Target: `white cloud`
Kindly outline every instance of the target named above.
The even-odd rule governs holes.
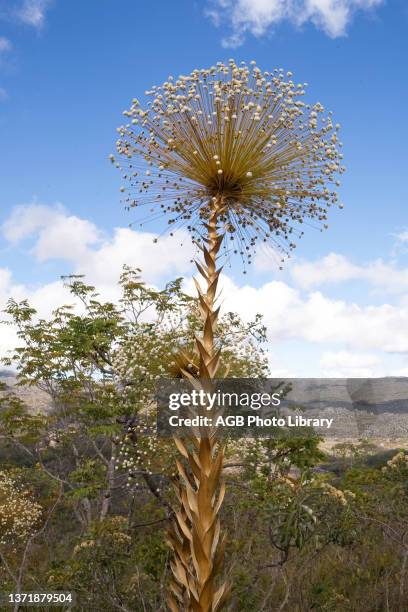
[[[176,231],[173,237],[168,235],[158,239],[157,245],[153,242],[157,235],[152,233],[137,231],[127,228],[115,228],[112,236],[107,236],[89,221],[69,214],[61,204],[50,206],[35,203],[15,207],[2,227],[2,232],[7,241],[12,244],[17,244],[31,238],[34,243],[31,252],[40,263],[52,259],[62,259],[72,263],[74,273],[86,275],[90,282],[103,286],[108,290],[116,285],[119,275],[124,264],[142,268],[144,276],[149,282],[156,281],[159,277],[181,274],[192,268],[190,262],[193,255],[193,248],[189,237],[185,231]]]
[[[63,211],[62,205],[56,204],[54,208],[33,203],[34,204],[16,206],[12,210],[11,214],[2,226],[2,233],[7,240],[12,243],[17,243],[33,234],[47,225],[50,218],[55,217],[58,213]]]
[[[320,292],[313,292],[304,297],[295,289],[282,282],[276,281],[267,283],[258,288],[248,286],[240,287],[233,284],[231,280],[224,278],[225,290],[225,308],[236,311],[247,320],[253,318],[255,311],[263,314],[268,330],[269,340],[273,343],[288,340],[299,340],[322,346],[329,344],[348,350],[355,349],[363,351],[377,350],[386,353],[408,353],[408,304],[395,306],[388,304],[361,306],[355,303],[328,298]]]
[[[5,355],[9,351],[20,344],[15,326],[6,325],[2,322],[9,320],[2,312],[7,302],[11,297],[17,301],[28,299],[30,303],[37,311],[39,317],[44,318],[49,317],[53,310],[65,303],[72,303],[72,298],[64,286],[62,281],[57,281],[33,288],[20,284],[15,284],[10,270],[0,268],[0,357]]]
[[[276,272],[282,264],[286,262],[286,268],[290,262],[290,258],[283,259],[282,254],[271,246],[267,244],[262,244],[258,246],[254,260],[254,267],[257,272]]]
[[[391,254],[395,258],[397,258],[408,253],[408,230],[405,229],[396,234],[392,234],[395,240]]]
[[[0,297],[4,295],[6,291],[10,284],[11,278],[11,271],[7,269],[1,268],[0,269]]]
[[[18,20],[27,25],[37,28],[41,28],[45,23],[47,9],[51,6],[52,0],[23,0],[22,4],[16,9],[15,13]]]
[[[190,261],[193,255],[193,248],[186,232],[182,231],[175,232],[173,237],[167,236],[160,238],[154,245],[155,234],[146,232],[137,232],[127,228],[116,228],[112,237],[101,244],[99,248],[89,252],[88,257],[77,265],[77,271],[85,274],[95,282],[101,284],[111,284],[116,282],[124,264],[142,268],[144,277],[150,282],[155,281],[161,277],[180,275],[192,269]]]
[[[313,262],[306,262],[295,264],[290,268],[290,273],[296,284],[303,288],[309,288],[328,283],[338,283],[361,277],[365,269],[351,264],[345,256],[334,253],[331,253],[321,259]]]
[[[268,344],[271,356],[271,369],[274,376],[321,376],[325,377],[346,376],[368,377],[373,376],[403,375],[405,361],[408,361],[408,301],[395,306],[387,304],[362,306],[348,301],[331,299],[316,291],[304,296],[296,289],[281,281],[269,282],[257,288],[249,285],[239,286],[223,274],[221,285],[222,311],[235,311],[246,321],[253,320],[256,313],[260,313],[267,328]],[[186,290],[193,295],[194,287],[191,278],[186,284]],[[284,354],[284,362],[279,358]]]
[[[0,87],[0,102],[8,99],[8,95],[6,90],[4,88]]]
[[[328,351],[323,352],[320,359],[320,365],[323,377],[371,377],[381,375],[383,372],[378,373],[378,366],[381,366],[381,360],[378,354],[370,353],[357,353],[344,350],[336,352]]]
[[[264,35],[274,26],[284,21],[288,21],[297,26],[310,22],[333,38],[345,35],[354,13],[359,10],[367,10],[382,5],[384,0],[212,0],[207,14],[217,26],[226,21],[231,27],[232,31],[229,37],[222,39],[225,47],[236,47],[243,43],[246,32],[258,37]]]
[[[397,241],[400,242],[404,243],[408,242],[408,230],[405,230],[396,235]]]
[[[397,268],[393,262],[388,264],[379,259],[362,266],[354,264],[341,254],[332,253],[313,262],[294,263],[289,269],[290,274],[297,285],[305,290],[327,284],[336,284],[357,279],[366,282],[375,287],[385,289],[390,292],[405,292],[408,288],[408,268]]]
[[[3,234],[10,243],[18,243],[32,236],[36,239],[33,253],[40,262],[56,258],[80,261],[87,256],[89,246],[98,243],[103,236],[94,224],[86,220],[67,214],[62,205],[58,204],[54,207],[35,204],[16,206],[2,228]]]
[[[6,38],[4,37],[0,37],[0,54],[11,50],[12,46],[11,42]]]

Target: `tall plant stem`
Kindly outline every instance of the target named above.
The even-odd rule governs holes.
[[[218,441],[216,430],[202,428],[193,432],[188,440],[175,438],[176,446],[188,464],[187,470],[184,463],[176,461],[178,476],[175,487],[180,507],[175,513],[175,518],[169,537],[169,543],[174,552],[172,564],[173,578],[168,598],[169,607],[174,612],[182,610],[198,612],[216,612],[222,608],[227,596],[228,587],[225,582],[216,589],[215,580],[221,568],[225,545],[225,537],[220,538],[220,524],[219,513],[226,487],[221,481],[223,461],[223,450]],[[214,379],[219,365],[220,351],[216,347],[214,337],[219,311],[216,306],[217,288],[221,268],[217,269],[217,259],[224,236],[219,231],[218,224],[223,205],[222,200],[214,198],[211,202],[211,214],[205,226],[207,235],[202,245],[203,261],[195,263],[205,282],[205,289],[196,281],[201,316],[203,323],[203,333],[196,341],[199,358],[199,374],[197,379],[183,367],[182,374],[195,387],[210,393],[214,386]]]

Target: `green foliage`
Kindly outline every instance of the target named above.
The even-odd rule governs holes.
[[[19,383],[48,393],[50,407],[40,413],[27,407],[16,389],[0,387],[0,474],[4,474],[0,505],[7,520],[8,534],[20,526],[11,520],[13,503],[28,520],[19,538],[4,537],[0,545],[0,580],[11,590],[75,590],[78,598],[73,611],[145,610],[154,612],[165,609],[165,591],[169,573],[169,553],[165,541],[173,496],[171,485],[176,452],[172,441],[140,434],[140,424],[154,413],[154,388],[160,376],[178,376],[175,355],[181,349],[195,362],[193,335],[200,327],[196,301],[183,293],[180,278],[159,290],[144,285],[139,270],[125,268],[120,280],[121,298],[117,303],[105,302],[80,276],[65,279],[72,303],[59,307],[48,320],[40,320],[28,302],[8,301],[7,314],[18,329],[21,344],[5,362],[17,368]],[[269,440],[227,440],[225,472],[227,492],[221,518],[229,534],[226,555],[226,572],[234,585],[229,608],[238,611],[270,610],[352,612],[408,609],[408,580],[405,576],[408,556],[408,453],[402,449],[387,452],[363,440],[336,446],[324,455],[319,437],[298,434]],[[228,312],[219,325],[217,341],[224,348],[221,375],[264,377],[268,372],[266,355],[261,351],[266,331],[259,316],[248,324]]]

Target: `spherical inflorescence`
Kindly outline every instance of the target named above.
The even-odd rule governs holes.
[[[185,225],[195,240],[201,238],[203,224],[209,216],[214,203],[218,203],[223,230],[232,240],[233,250],[250,259],[257,241],[271,241],[285,254],[295,247],[295,239],[302,234],[301,224],[311,222],[321,227],[327,227],[327,209],[338,202],[337,190],[339,176],[344,170],[337,133],[340,125],[333,125],[331,111],[326,115],[320,103],[310,105],[303,101],[306,84],[295,84],[291,73],[276,69],[270,72],[262,72],[254,62],[237,64],[231,59],[228,64],[219,63],[209,69],[195,70],[188,76],[181,76],[176,80],[171,77],[161,86],[156,86],[146,93],[149,101],[144,109],[135,98],[129,110],[123,112],[129,121],[120,127],[117,144],[118,160],[111,154],[111,159],[121,170],[128,187],[121,186],[127,208],[147,206],[146,219],[153,219],[167,213],[169,226]]]

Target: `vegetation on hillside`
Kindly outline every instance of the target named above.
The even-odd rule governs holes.
[[[45,413],[27,409],[17,390],[3,385],[0,394],[0,580],[5,591],[74,591],[77,596],[73,611],[166,611],[165,596],[170,573],[170,552],[165,541],[174,501],[171,483],[176,452],[172,441],[140,433],[144,422],[154,410],[154,388],[158,377],[179,375],[178,355],[181,347],[194,366],[194,333],[200,325],[196,301],[184,293],[179,279],[159,291],[143,284],[139,271],[125,268],[120,281],[122,296],[116,304],[104,301],[81,277],[66,278],[72,304],[62,306],[47,320],[40,320],[27,302],[8,301],[7,314],[19,330],[20,344],[4,365],[17,368],[19,384],[38,386],[50,396],[50,410]],[[285,440],[228,441],[224,474],[228,484],[222,515],[229,534],[226,556],[226,572],[234,586],[227,608],[242,611],[402,611],[408,609],[407,561],[408,557],[408,455],[402,450],[385,453],[364,442],[338,445],[330,456],[321,453],[318,437],[295,437]],[[262,377],[269,373],[264,349],[265,331],[260,317],[247,324],[231,312],[223,316],[217,332],[224,351],[220,375]]]

